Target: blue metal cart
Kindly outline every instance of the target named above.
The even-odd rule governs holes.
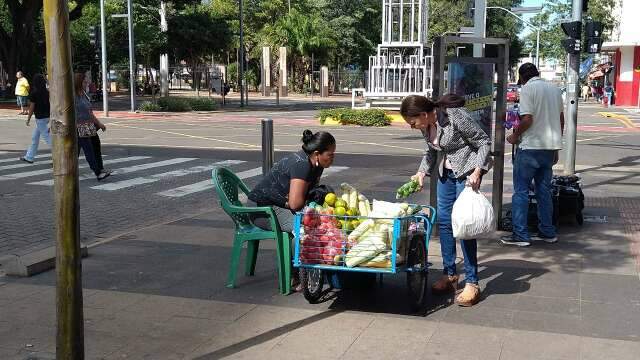
[[[391,218],[352,216],[342,216],[300,212],[296,214],[294,221],[294,266],[298,268],[305,298],[311,303],[315,303],[322,297],[326,272],[355,272],[377,274],[389,274],[406,273],[409,298],[412,309],[416,311],[423,309],[426,303],[426,295],[428,268],[428,247],[430,238],[436,219],[436,210],[431,206],[412,205],[415,211],[413,215]],[[359,224],[368,221],[368,230],[361,234]],[[315,218],[305,218],[305,216],[315,216]]]

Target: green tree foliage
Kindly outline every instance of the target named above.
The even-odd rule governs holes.
[[[231,31],[224,18],[210,11],[209,7],[197,5],[185,8],[169,19],[169,29],[168,40],[169,46],[176,59],[184,59],[192,69],[197,67],[207,58],[214,54],[220,55],[222,51],[230,41],[231,37]]]
[[[540,34],[540,57],[559,60],[563,63],[566,61],[566,53],[561,44],[561,40],[567,37],[562,30],[560,24],[571,18],[571,0],[549,0],[545,2],[543,12],[533,18],[531,23],[538,24],[542,24],[542,30]],[[620,4],[620,0],[590,0],[588,10],[585,18],[602,22],[604,26],[604,39],[606,40],[610,37],[611,31],[618,25],[618,19],[615,18],[613,10]],[[536,33],[534,32],[528,35],[525,42],[525,51],[535,53],[536,39]]]

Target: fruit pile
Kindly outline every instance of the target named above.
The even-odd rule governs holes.
[[[340,197],[334,193],[327,193],[323,206],[313,203],[305,208],[302,220],[300,258],[303,263],[314,264],[341,265],[344,261],[344,256],[349,246],[346,235],[360,225],[361,221],[357,216],[367,216],[370,212],[370,204],[368,199],[349,184],[343,183],[340,187],[342,191]]]
[[[408,216],[420,210],[420,207],[411,207],[405,203],[392,203],[374,200],[372,207],[369,201],[353,187],[343,182],[341,186],[342,193],[340,197],[332,193],[327,194],[323,206],[312,203],[304,209],[300,233],[299,259],[303,264],[320,264],[352,267],[356,266],[389,268],[391,264],[391,252],[394,235],[393,228],[394,218]]]

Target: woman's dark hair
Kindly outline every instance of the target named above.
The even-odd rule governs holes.
[[[84,88],[83,83],[85,78],[85,74],[83,73],[79,73],[79,72],[74,74],[74,92],[76,96],[82,96],[84,92]]]
[[[336,144],[336,140],[329,132],[325,132],[321,131],[314,134],[312,131],[307,129],[308,130],[304,130],[302,140],[303,144],[302,148],[306,154],[310,155],[316,151],[322,153],[326,151],[332,146]]]
[[[405,97],[401,104],[400,111],[403,118],[415,117],[416,116],[423,112],[430,112],[437,108],[442,109],[463,107],[467,101],[462,96],[451,94],[443,95],[436,103],[424,96],[420,95],[412,95]]]
[[[400,109],[400,113],[402,117],[406,119],[406,118],[418,116],[421,112],[430,112],[434,110],[436,106],[436,104],[428,98],[424,96],[420,95],[409,95],[403,99]]]
[[[33,86],[34,92],[43,92],[47,91],[46,85],[46,81],[45,77],[41,74],[35,74],[33,80]]]
[[[465,98],[459,95],[453,94],[446,94],[439,99],[435,105],[441,109],[454,108],[464,107],[466,102]]]

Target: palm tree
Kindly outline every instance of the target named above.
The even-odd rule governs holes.
[[[317,14],[305,15],[293,8],[290,13],[278,20],[275,24],[265,26],[264,33],[265,45],[274,47],[281,46],[287,46],[290,50],[293,67],[294,89],[300,91],[304,88],[305,78],[309,72],[311,64],[309,60],[312,54],[323,59],[336,44],[333,33],[324,19]]]

